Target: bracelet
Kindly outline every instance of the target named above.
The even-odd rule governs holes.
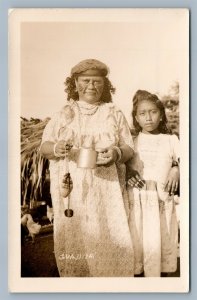
[[[116,150],[118,155],[118,159],[115,161],[118,162],[121,160],[122,156],[122,152],[120,148],[116,146],[115,146],[112,148]]]
[[[55,157],[60,158],[62,156],[60,155],[56,152],[56,148],[57,144],[56,142],[53,147],[53,153]]]

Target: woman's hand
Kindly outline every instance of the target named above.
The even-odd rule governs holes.
[[[57,142],[54,146],[54,155],[57,157],[61,157],[68,156],[70,149],[71,151],[72,145],[67,143],[63,140],[61,140]]]
[[[179,182],[180,175],[179,168],[178,166],[175,166],[171,168],[167,178],[165,188],[168,192],[171,195],[175,193],[177,191]]]
[[[108,149],[97,149],[98,155],[96,164],[99,166],[105,166],[107,167],[111,165],[117,161],[119,157],[117,150],[115,148],[112,148]]]
[[[128,179],[127,183],[132,187],[135,187],[139,189],[143,188],[143,187],[145,183],[145,181],[140,177],[139,173],[135,170],[130,170],[130,172],[129,176],[132,176]]]

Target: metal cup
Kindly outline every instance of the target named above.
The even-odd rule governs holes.
[[[96,167],[97,153],[96,151],[90,148],[80,148],[77,162],[77,166],[80,168],[88,168],[92,169]]]

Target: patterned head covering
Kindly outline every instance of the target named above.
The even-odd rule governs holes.
[[[106,76],[109,72],[109,70],[107,66],[103,63],[98,60],[94,59],[87,59],[80,62],[75,66],[71,69],[71,77],[72,75],[77,76]]]

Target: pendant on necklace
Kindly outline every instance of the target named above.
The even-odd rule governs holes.
[[[68,208],[68,209],[65,210],[64,213],[66,217],[72,217],[74,213],[73,210]]]
[[[72,179],[70,175],[70,173],[66,173],[64,176],[61,188],[61,193],[62,197],[66,198],[67,196],[68,198],[68,207],[64,212],[65,216],[68,217],[72,217],[74,213],[72,209],[69,208],[70,204],[70,192],[71,192],[73,188],[73,184]]]
[[[68,197],[68,196],[71,192],[73,188],[73,184],[72,179],[70,175],[70,173],[66,173],[63,178],[62,183],[60,188],[61,196],[65,198]]]

